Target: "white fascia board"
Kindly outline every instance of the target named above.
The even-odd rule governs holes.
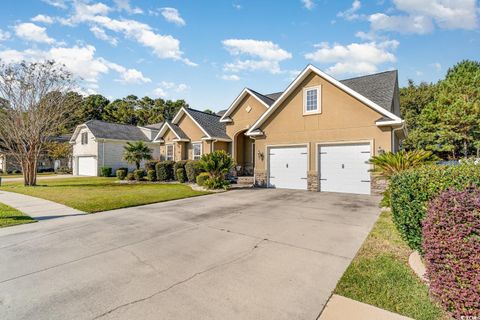
[[[172,123],[177,124],[184,112],[197,126],[198,126],[207,137],[211,138],[211,137],[201,125],[192,117],[184,107],[182,107],[174,118],[173,117]]]
[[[88,128],[85,123],[80,125],[79,125],[76,127],[74,132],[69,141],[70,144],[74,144],[76,139],[77,138],[79,133],[82,128]]]
[[[158,138],[163,136],[164,133],[165,135],[166,130],[169,129],[172,131],[177,138],[177,139],[181,139],[180,137],[170,125],[168,122],[165,122],[163,126],[161,128],[159,132],[155,138],[153,140],[154,142],[157,141]]]
[[[251,132],[249,132],[249,131],[245,133],[245,135],[250,136],[260,136],[264,135],[264,132],[260,130],[255,130]]]
[[[230,122],[233,120],[229,118],[229,116],[238,105],[238,104],[248,93],[252,96],[264,106],[268,109],[269,107],[266,103],[257,97],[252,91],[245,87],[242,91],[233,102],[221,118],[219,122]]]
[[[298,86],[308,75],[311,71],[315,73],[329,82],[340,89],[349,94],[355,98],[381,114],[388,117],[394,121],[403,121],[398,116],[386,110],[367,98],[343,84],[340,82],[312,65],[308,65],[294,80],[287,88],[282,94],[262,116],[257,120],[247,133],[247,135],[251,134],[254,131],[260,127],[265,121],[277,108]]]

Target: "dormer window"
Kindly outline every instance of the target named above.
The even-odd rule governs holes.
[[[309,114],[320,113],[321,111],[321,87],[317,86],[315,87],[304,88],[303,92],[304,110],[304,114]]]
[[[85,132],[81,133],[81,144],[84,145],[88,144],[88,132]]]

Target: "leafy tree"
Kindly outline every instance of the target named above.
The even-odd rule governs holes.
[[[210,109],[209,110],[208,108],[203,111],[204,112],[210,114],[215,114],[215,112]]]
[[[55,135],[68,124],[72,113],[68,101],[71,96],[67,93],[76,85],[72,76],[63,66],[57,64],[53,61],[47,61],[40,63],[34,63],[4,64],[0,65],[0,97],[8,103],[4,108],[0,117],[0,145],[21,165],[25,186],[36,186],[38,160],[41,153],[46,151],[46,145],[50,138]]]
[[[162,106],[163,100],[159,99],[154,100],[147,96],[138,101],[138,106],[136,112],[137,125],[144,126],[150,124],[162,122],[164,121],[163,109]]]
[[[123,99],[117,99],[112,102],[105,107],[104,112],[102,116],[102,120],[109,122],[125,124],[136,125],[137,121],[135,112],[137,101],[135,96],[129,96]],[[135,99],[132,98],[135,97]]]
[[[142,141],[137,142],[127,142],[124,148],[124,152],[123,159],[130,163],[135,163],[137,171],[139,170],[141,161],[146,160],[152,160],[152,150]]]
[[[162,109],[162,113],[164,117],[165,120],[172,120],[173,118],[179,110],[183,107],[187,108],[190,106],[184,101],[186,100],[178,100],[174,101],[170,100],[164,101],[164,105]]]
[[[47,153],[50,158],[56,160],[63,159],[67,159],[71,156],[72,149],[71,145],[67,142],[59,143],[61,142],[51,142],[47,144]]]
[[[85,122],[91,120],[101,120],[105,111],[106,106],[111,102],[103,96],[99,94],[89,95],[89,96],[85,97],[82,104],[80,118],[83,120],[80,122]]]

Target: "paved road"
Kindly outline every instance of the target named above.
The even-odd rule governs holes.
[[[77,216],[8,228],[0,230],[0,319],[261,319],[316,319],[339,279],[367,235],[378,215],[377,198],[364,196],[261,189],[257,190],[242,190],[84,216]]]

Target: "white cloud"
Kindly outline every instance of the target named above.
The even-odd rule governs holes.
[[[36,22],[48,24],[52,24],[54,21],[52,17],[41,14],[39,14],[31,19],[31,21]]]
[[[391,41],[358,43],[353,43],[346,45],[323,43],[316,46],[318,49],[311,53],[306,53],[305,58],[314,62],[326,64],[334,64],[325,71],[333,75],[353,75],[373,73],[378,72],[378,66],[387,63],[392,63],[396,62],[396,57],[392,52],[398,47],[399,42],[395,40],[389,40]]]
[[[35,61],[53,60],[60,64],[64,64],[66,68],[76,76],[81,78],[84,81],[92,88],[97,87],[97,83],[102,74],[107,74],[111,71],[117,72],[121,78],[117,80],[124,83],[144,83],[152,81],[144,76],[140,71],[133,69],[128,69],[120,65],[111,62],[100,57],[95,57],[95,47],[90,45],[82,47],[77,46],[71,47],[56,47],[45,51],[32,49],[21,51],[11,49],[0,51],[0,58],[6,62]]]
[[[110,36],[107,34],[106,34],[105,30],[97,26],[92,26],[90,29],[90,30],[94,35],[97,38],[108,42],[114,46],[115,46],[118,44],[118,40],[114,37]]]
[[[234,3],[232,5],[234,9],[239,10],[243,9],[242,8],[242,5]]]
[[[311,10],[314,8],[315,4],[313,0],[301,0],[303,4],[306,9]]]
[[[370,16],[369,19],[373,30],[395,31],[402,33],[408,33],[425,34],[433,31],[435,25],[444,29],[461,29],[472,30],[478,28],[478,15],[480,10],[475,0],[394,0],[396,9],[405,14],[397,15],[389,15],[382,13],[377,13]]]
[[[431,19],[427,17],[423,16],[389,16],[382,13],[377,13],[370,16],[368,20],[370,21],[373,30],[396,31],[400,33],[407,33],[426,34],[432,32],[434,28],[434,26]]]
[[[133,14],[142,14],[143,12],[143,10],[141,8],[137,7],[131,7],[130,2],[130,0],[114,0],[115,3],[118,10],[125,11],[128,13]]]
[[[176,8],[166,7],[161,9],[161,13],[163,17],[164,17],[166,21],[173,23],[180,26],[185,26],[186,24],[185,20],[180,16],[180,14]]]
[[[45,43],[51,44],[55,42],[55,40],[49,37],[46,31],[46,28],[38,26],[32,23],[20,23],[14,27],[16,35],[21,38],[30,41]]]
[[[41,0],[44,2],[52,6],[63,9],[66,9],[67,7],[64,0]]]
[[[5,31],[4,31],[0,29],[0,41],[4,41],[9,39],[11,35],[10,34],[9,32]]]
[[[198,65],[188,59],[183,57],[183,53],[180,49],[180,41],[170,35],[162,35],[155,32],[149,25],[130,19],[113,19],[105,15],[112,9],[100,3],[92,5],[77,2],[74,4],[75,10],[75,14],[64,21],[63,24],[69,24],[86,23],[105,29],[122,34],[127,38],[132,39],[144,46],[152,49],[155,55],[162,59],[168,59],[179,60],[190,66],[194,66]]]
[[[181,93],[187,91],[189,88],[189,86],[183,83],[178,84],[173,82],[162,81],[156,89],[154,89],[153,93],[157,96],[165,98],[166,97],[170,96],[170,92]]]
[[[229,74],[231,75],[223,75],[220,77],[224,80],[229,81],[236,81],[240,80],[240,77],[239,76],[234,74]]]
[[[439,62],[435,62],[437,63],[433,63],[429,65],[432,67],[438,72],[442,70],[442,66]]]
[[[338,13],[337,16],[343,18],[347,20],[354,20],[359,18],[360,17],[357,13],[357,12],[361,7],[361,2],[358,0],[354,0],[351,7],[348,10],[341,12]]]
[[[280,63],[281,61],[292,58],[292,54],[281,48],[276,44],[270,41],[263,41],[248,39],[227,39],[222,42],[225,47],[230,54],[237,57],[242,56],[248,56],[255,59],[248,59],[242,60],[238,59],[232,63],[228,63],[224,65],[224,70],[230,72],[237,72],[243,70],[264,70],[275,74],[281,72]]]

